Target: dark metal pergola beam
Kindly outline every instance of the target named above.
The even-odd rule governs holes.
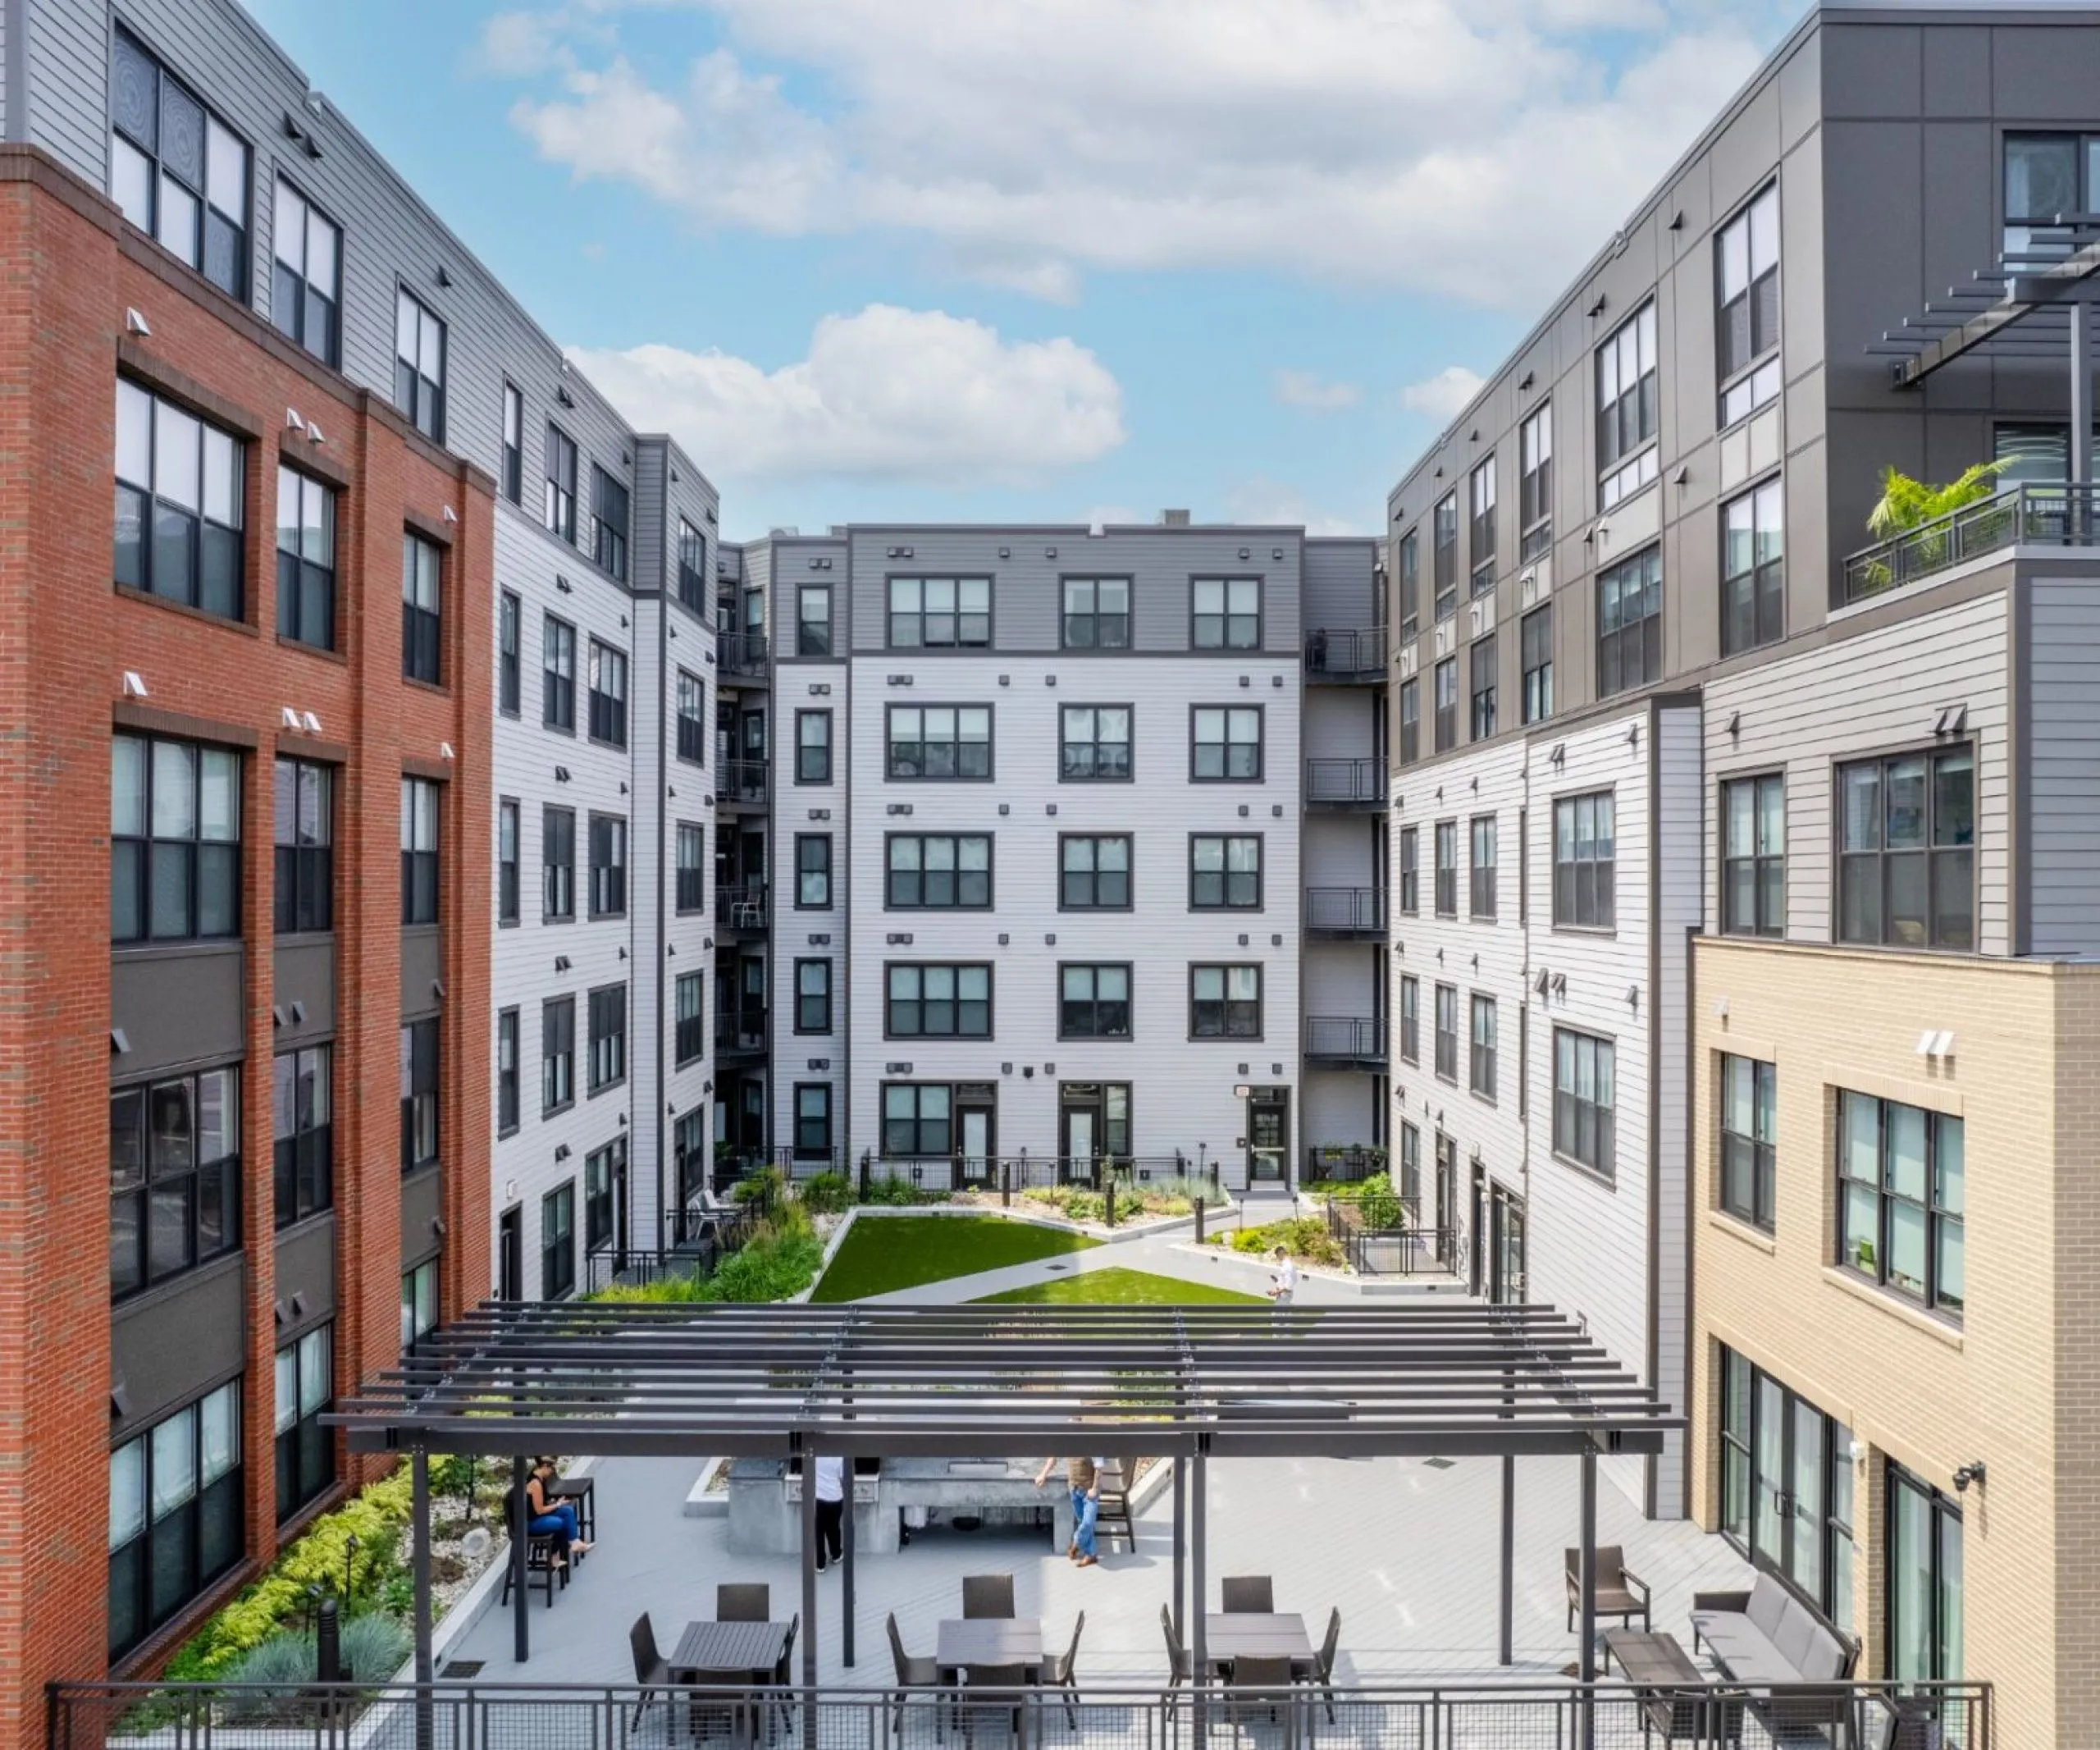
[[[1925,304],[1924,313],[1883,335],[1883,341],[1896,343],[1906,355],[1895,370],[1897,386],[1914,386],[1939,369],[1980,350],[2013,352],[2016,327],[2070,307],[2093,294],[2093,277],[2100,269],[2100,218],[2092,215],[2060,215],[2050,229],[2064,231],[2076,244],[2067,256],[2010,254],[2003,258],[2003,272],[1979,272],[1975,276],[1979,286],[2002,281],[2003,291],[1985,307],[1970,314]],[[1966,304],[1975,294],[1952,287],[1947,297]],[[1901,342],[1915,338],[1915,349],[1901,348]],[[2022,345],[2015,356],[2031,355]]]

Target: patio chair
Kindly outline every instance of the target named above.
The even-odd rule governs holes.
[[[719,1622],[769,1622],[769,1586],[764,1583],[728,1583],[718,1584],[716,1619]]]
[[[779,1657],[771,1674],[771,1680],[775,1686],[783,1688],[792,1682],[792,1661],[800,1626],[800,1615],[797,1611],[792,1616]],[[769,1740],[773,1716],[776,1711],[791,1732],[793,1727],[794,1702],[792,1698],[777,1695],[766,1702]]]
[[[933,1656],[915,1657],[906,1652],[896,1615],[891,1611],[887,1618],[887,1630],[892,1655],[897,1690],[893,1697],[892,1733],[902,1736],[907,1690],[938,1688],[941,1681],[939,1669]],[[933,1703],[938,1740],[943,1734],[943,1708],[938,1699]]]
[[[1272,1579],[1267,1576],[1226,1577],[1221,1583],[1222,1611],[1230,1614],[1270,1614],[1274,1612]]]
[[[962,1583],[963,1615],[966,1619],[1012,1619],[1015,1615],[1014,1582],[1011,1573],[964,1577]]]
[[[569,1579],[569,1564],[556,1565],[558,1546],[555,1533],[528,1533],[526,1539],[526,1570],[524,1584],[527,1595],[536,1586],[544,1592],[548,1607],[552,1608],[556,1583],[565,1590]],[[507,1553],[504,1560],[504,1574],[498,1606],[507,1606],[516,1576],[514,1558]],[[502,1528],[507,1536],[517,1523],[516,1491],[506,1491]]]
[[[1651,1632],[1650,1587],[1624,1565],[1623,1547],[1601,1545],[1596,1549],[1595,1612],[1597,1620],[1616,1616],[1623,1627],[1632,1628],[1633,1616],[1639,1615],[1642,1633]],[[1568,1547],[1564,1552],[1568,1633],[1574,1633],[1581,1594],[1580,1551]]]
[[[645,1611],[630,1628],[630,1640],[636,1683],[641,1693],[632,1725],[637,1729],[649,1705],[660,1694],[668,1697],[670,1686],[670,1675],[668,1666],[658,1651],[650,1615]]]
[[[1106,1468],[1100,1479],[1096,1521],[1097,1538],[1103,1539],[1121,1538],[1134,1554],[1135,1538],[1129,1496],[1130,1469],[1123,1461],[1114,1460]]]
[[[1043,1660],[1038,1671],[1038,1682],[1043,1686],[1061,1688],[1066,1692],[1064,1703],[1069,1726],[1075,1731],[1078,1729],[1077,1693],[1075,1670],[1076,1658],[1085,1621],[1085,1613],[1082,1611],[1076,1618],[1068,1649],[1061,1655],[1053,1654]]]
[[[1295,1677],[1293,1661],[1288,1656],[1273,1658],[1244,1656],[1233,1660],[1228,1698],[1229,1715],[1235,1723],[1249,1710],[1266,1708],[1272,1722],[1279,1720],[1279,1708],[1295,1703]]]
[[[1341,1621],[1339,1608],[1332,1608],[1323,1641],[1316,1656],[1312,1675],[1313,1681],[1321,1692],[1331,1725],[1336,1723],[1334,1670],[1337,1656]]]
[[[1169,1656],[1170,1675],[1169,1688],[1174,1688],[1193,1680],[1193,1665],[1190,1655],[1182,1644],[1176,1630],[1169,1607],[1162,1603],[1160,1608],[1160,1618]]]
[[[987,1722],[1004,1715],[1009,1736],[1018,1738],[1021,1733],[1021,1713],[1036,1675],[1035,1667],[1024,1665],[973,1665],[964,1667],[961,1716],[966,1743],[980,1720]]]

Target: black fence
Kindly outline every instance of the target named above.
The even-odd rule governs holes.
[[[1360,1064],[1382,1064],[1386,1056],[1386,1024],[1383,1018],[1308,1016],[1303,1023],[1303,1053],[1308,1060]]]
[[[1404,1199],[1400,1204],[1401,1218],[1399,1226],[1372,1227],[1366,1223],[1362,1206],[1353,1199],[1328,1198],[1323,1209],[1330,1235],[1340,1246],[1351,1270],[1365,1277],[1454,1274],[1462,1250],[1461,1236],[1455,1228],[1421,1225],[1416,1205]]]
[[[1335,631],[1320,628],[1306,635],[1304,644],[1304,666],[1308,679],[1341,681],[1372,681],[1383,675],[1387,665],[1386,631],[1383,627]]]
[[[771,1195],[760,1188],[760,1194],[710,1206],[696,1200],[673,1211],[670,1246],[661,1250],[619,1246],[608,1241],[587,1253],[581,1291],[592,1295],[615,1284],[637,1287],[676,1277],[702,1277],[712,1273],[725,1258],[742,1248],[760,1222],[771,1211]]]
[[[726,930],[763,930],[768,927],[769,914],[769,883],[759,880],[717,887],[715,895],[715,921],[718,928]]]
[[[1378,887],[1308,887],[1304,894],[1303,928],[1310,934],[1385,936],[1387,918],[1387,891]]]
[[[717,636],[717,673],[738,676],[765,675],[769,667],[769,643],[765,633],[724,633]]]
[[[728,758],[718,760],[715,779],[715,793],[718,801],[760,806],[769,801],[770,761],[762,758]]]
[[[1306,1183],[1358,1183],[1367,1180],[1388,1177],[1390,1156],[1385,1148],[1354,1145],[1309,1145],[1305,1152],[1303,1179]]]
[[[718,1010],[714,1029],[717,1053],[754,1053],[766,1050],[768,1010],[762,1003]]]
[[[1358,807],[1384,807],[1387,802],[1386,764],[1380,759],[1367,758],[1311,758],[1305,761],[1304,801],[1309,806]]]

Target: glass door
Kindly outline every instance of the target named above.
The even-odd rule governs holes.
[[[1797,1397],[1792,1400],[1792,1464],[1790,1550],[1789,1573],[1810,1597],[1820,1600],[1826,1596],[1823,1565],[1824,1552],[1825,1419],[1819,1411]]]
[[[1753,1547],[1783,1570],[1787,1562],[1784,1538],[1790,1504],[1787,1492],[1789,1473],[1785,1460],[1787,1393],[1778,1382],[1760,1373],[1756,1382],[1756,1455],[1757,1485],[1754,1501]]]
[[[1093,1182],[1099,1148],[1100,1111],[1098,1090],[1097,1085],[1069,1085],[1061,1103],[1060,1182]]]
[[[993,1176],[996,1155],[994,1109],[988,1103],[957,1104],[958,1177],[965,1184],[986,1184]]]
[[[1288,1179],[1290,1137],[1289,1092],[1287,1089],[1259,1090],[1250,1097],[1249,1107],[1249,1174],[1251,1181],[1283,1183]]]
[[[1888,1675],[1897,1679],[1959,1681],[1962,1675],[1962,1565],[1961,1512],[1951,1500],[1908,1471],[1892,1464],[1888,1472]]]
[[[1438,1262],[1448,1266],[1454,1262],[1457,1197],[1455,1142],[1451,1137],[1440,1132],[1436,1135],[1434,1194],[1434,1254]]]

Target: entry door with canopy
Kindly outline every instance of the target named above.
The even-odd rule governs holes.
[[[1248,1109],[1248,1172],[1250,1181],[1284,1182],[1289,1178],[1290,1145],[1290,1090],[1286,1087],[1258,1087],[1250,1091]]]

